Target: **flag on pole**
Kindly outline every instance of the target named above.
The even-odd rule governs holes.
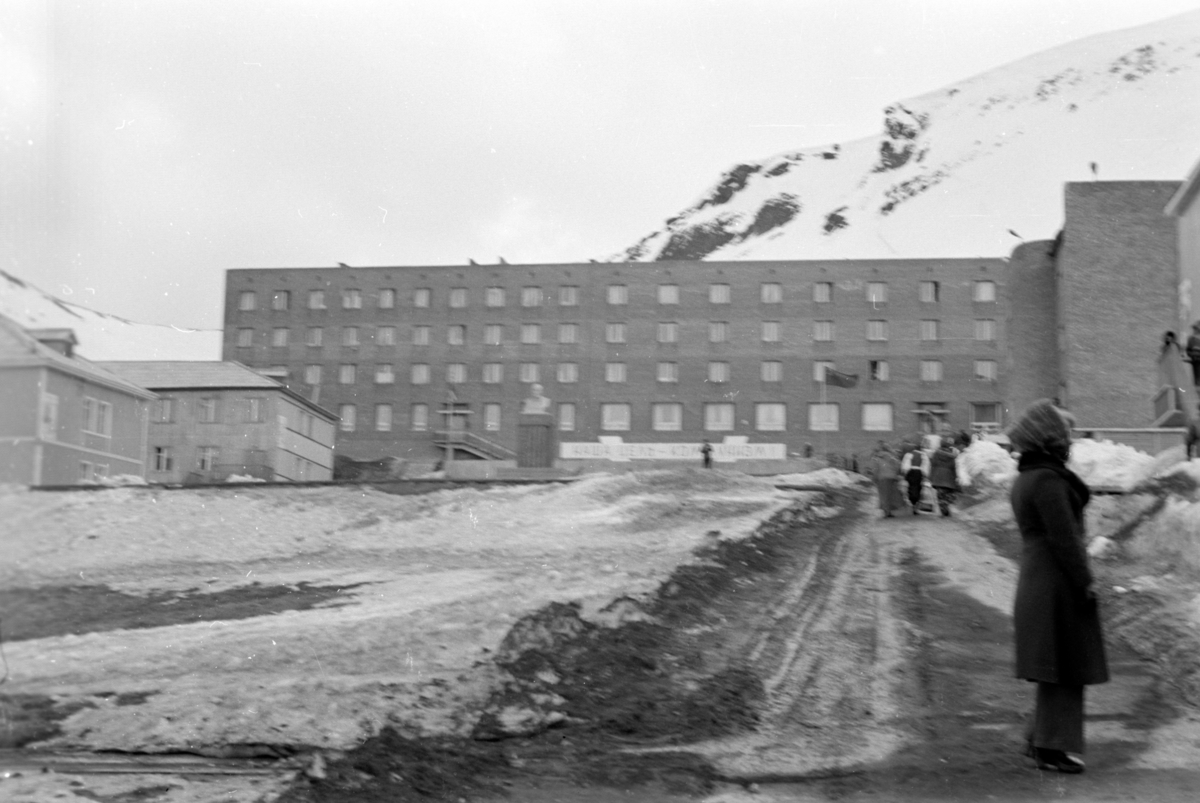
[[[827,384],[839,387],[848,388],[852,388],[857,385],[859,377],[857,374],[849,374],[840,372],[827,368],[825,370],[825,380]]]

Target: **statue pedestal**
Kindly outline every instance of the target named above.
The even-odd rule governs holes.
[[[547,413],[520,413],[518,421],[518,434],[517,467],[522,468],[553,468],[557,451],[557,441],[554,415]]]

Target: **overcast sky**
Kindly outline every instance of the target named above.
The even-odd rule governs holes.
[[[226,268],[400,265],[573,261],[610,256],[659,226],[735,164],[795,148],[867,137],[880,129],[883,107],[1067,41],[1200,8],[1200,0],[553,0],[91,0],[78,2],[0,0],[0,268],[78,303],[145,322],[218,329]]]

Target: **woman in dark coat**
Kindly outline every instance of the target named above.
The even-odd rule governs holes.
[[[930,459],[930,484],[935,490],[940,511],[943,516],[947,517],[951,515],[951,507],[960,489],[957,478],[957,452],[951,444],[950,440],[946,437],[941,443],[938,449]]]
[[[1083,772],[1083,762],[1071,755],[1084,752],[1084,686],[1106,682],[1109,677],[1092,576],[1085,547],[1083,510],[1089,499],[1088,487],[1066,467],[1070,445],[1070,427],[1067,415],[1046,398],[1032,404],[1008,433],[1013,445],[1020,453],[1018,475],[1011,492],[1011,501],[1023,544],[1014,610],[1016,676],[1037,683],[1035,714],[1026,732],[1028,754],[1036,760],[1038,768],[1073,773]]]

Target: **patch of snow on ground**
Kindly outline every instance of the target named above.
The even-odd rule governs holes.
[[[980,440],[974,442],[960,454],[957,460],[960,476],[964,479],[969,478],[970,485],[976,485],[980,479],[993,485],[1008,486],[1015,477],[1017,462],[1002,446],[993,442]]]
[[[812,472],[780,475],[773,478],[776,483],[832,488],[842,488],[862,483],[868,483],[869,479],[859,474],[835,468],[823,468]]]
[[[1148,478],[1148,471],[1155,460],[1153,456],[1127,445],[1116,443],[1110,440],[1097,441],[1085,438],[1073,442],[1068,467],[1078,475],[1088,486],[1112,488],[1126,491]]]

